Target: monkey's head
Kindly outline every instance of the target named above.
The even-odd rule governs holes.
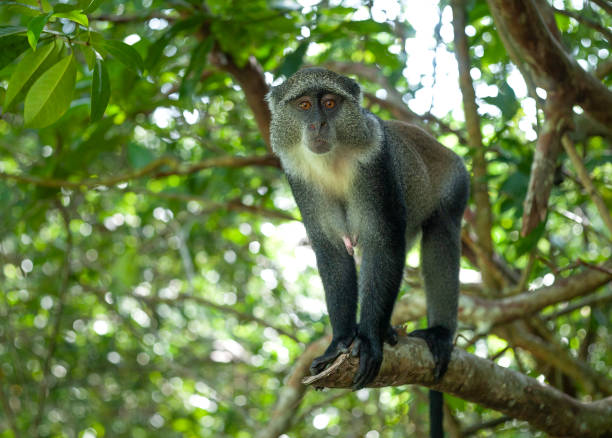
[[[271,127],[271,141],[273,150],[283,159],[295,152],[295,148],[304,148],[310,153],[318,155],[331,154],[366,148],[374,142],[373,136],[376,129],[371,126],[374,118],[360,107],[361,95],[361,88],[354,80],[323,68],[305,68],[296,73],[280,85],[272,88],[267,97],[272,116]]]

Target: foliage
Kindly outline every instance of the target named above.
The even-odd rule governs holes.
[[[92,0],[47,1],[21,0],[0,3],[0,197],[3,207],[0,231],[0,437],[33,436],[66,437],[250,437],[273,419],[270,414],[286,377],[307,343],[323,335],[327,326],[322,290],[296,209],[279,169],[273,165],[188,166],[223,157],[263,157],[269,153],[255,116],[245,97],[243,86],[227,65],[245,69],[253,59],[262,67],[268,84],[292,74],[303,65],[342,61],[380,67],[380,79],[360,77],[368,107],[385,119],[392,113],[371,98],[389,95],[382,78],[408,102],[431,90],[433,82],[444,80],[425,68],[416,81],[411,78],[411,54],[404,49],[417,40],[419,25],[409,20],[410,8],[398,2],[385,13],[359,2]],[[534,289],[570,274],[585,264],[597,265],[611,258],[611,246],[602,220],[568,164],[562,166],[549,205],[548,221],[528,236],[520,237],[520,223],[542,103],[520,89],[525,88],[496,31],[486,2],[473,1],[470,9],[469,30],[474,79],[488,163],[488,179],[494,220],[492,234],[496,251],[515,274],[527,268],[527,281]],[[308,392],[287,434],[291,436],[385,436],[421,435],[426,414],[425,391],[403,387],[344,394]],[[598,373],[611,377],[612,352],[606,347],[612,315],[608,306],[588,305],[543,323],[553,340]],[[489,334],[469,345],[469,350],[543,379],[573,395],[585,396],[588,387],[514,347],[508,340]],[[559,13],[556,18],[568,50],[590,71],[609,58],[609,43],[594,31]],[[580,144],[589,173],[608,206],[612,205],[612,159],[609,136],[586,134]],[[464,156],[470,168],[472,153],[444,125],[460,133],[463,119],[456,107],[441,114],[417,110],[440,140]],[[497,413],[452,397],[447,403],[464,427],[498,417]],[[429,51],[432,60],[450,56],[453,41],[444,37],[450,6],[441,1],[439,38]],[[484,431],[479,436],[538,436],[526,423],[508,421],[494,432]],[[580,13],[609,27],[612,18],[587,1]],[[479,268],[464,257],[463,272],[474,275]],[[464,338],[480,337],[475,327],[461,327]],[[544,310],[548,315],[565,307],[567,302]],[[576,2],[564,2],[569,11]]]

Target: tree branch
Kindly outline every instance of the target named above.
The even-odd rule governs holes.
[[[301,402],[308,388],[306,385],[302,384],[302,379],[310,375],[309,367],[314,358],[322,354],[331,339],[331,336],[325,336],[310,344],[301,355],[295,364],[291,373],[286,380],[285,384],[279,392],[277,401],[269,416],[269,420],[265,427],[256,433],[256,438],[276,438],[283,433],[288,430],[294,419],[296,410]]]
[[[606,227],[607,227],[611,237],[612,237],[612,219],[609,208],[606,205],[603,199],[595,187],[582,160],[578,155],[572,141],[568,135],[564,135],[562,138],[562,144],[572,163],[576,171],[578,178],[595,205]]]
[[[602,437],[612,435],[612,398],[589,403],[584,403],[572,398],[556,389],[508,368],[503,368],[489,361],[470,354],[458,348],[454,348],[447,373],[440,382],[434,383],[432,372],[434,365],[432,356],[423,340],[404,336],[400,336],[398,344],[394,347],[385,346],[382,366],[379,374],[369,387],[397,386],[407,384],[420,384],[499,411],[514,418],[522,419],[539,429],[553,435],[584,437]],[[316,387],[349,388],[352,384],[352,379],[358,367],[358,358],[354,358],[347,354],[342,354],[328,369],[317,375],[304,379],[304,383]]]
[[[526,62],[534,73],[536,84],[548,91],[557,91],[567,96],[568,100],[579,105],[596,119],[607,126],[612,125],[612,92],[599,81],[596,77],[582,69],[565,51],[546,26],[538,9],[532,0],[505,1],[501,0],[487,0],[496,25],[504,27],[508,32],[520,57]]]
[[[271,114],[265,100],[265,96],[269,88],[265,81],[262,68],[259,64],[254,56],[250,56],[244,66],[238,66],[231,55],[222,51],[217,46],[211,54],[211,59],[214,65],[229,73],[234,77],[241,87],[245,95],[246,100],[253,113],[256,122],[262,137],[267,144],[270,145],[270,128]]]
[[[104,178],[85,179],[80,181],[61,180],[52,178],[45,178],[23,174],[13,174],[0,172],[0,179],[10,179],[22,183],[29,183],[44,187],[65,188],[90,188],[102,186],[110,187],[120,183],[148,176],[153,179],[164,178],[171,175],[188,175],[208,168],[221,167],[237,168],[249,166],[262,166],[281,167],[277,157],[270,155],[263,156],[241,157],[232,156],[211,158],[192,164],[184,164],[172,157],[162,157],[137,170],[123,174]],[[172,170],[159,170],[167,166]]]
[[[548,203],[554,180],[557,160],[561,147],[561,138],[571,120],[571,107],[562,93],[550,92],[544,108],[545,121],[538,138],[531,168],[528,189],[524,202],[521,234],[525,236],[535,229],[538,225],[546,219],[548,208]]]
[[[51,368],[51,362],[54,356],[58,341],[64,309],[64,299],[68,288],[68,284],[70,276],[70,266],[72,254],[73,242],[69,224],[70,224],[70,219],[67,212],[63,206],[59,204],[59,209],[61,213],[64,223],[66,235],[66,247],[64,251],[64,258],[63,267],[59,281],[57,296],[57,303],[54,314],[54,321],[48,341],[47,349],[42,368],[42,378],[39,389],[38,402],[38,408],[31,426],[34,436],[39,436],[38,429],[41,423],[45,409],[46,403],[49,393],[49,376]]]
[[[473,196],[476,206],[475,231],[482,252],[478,255],[479,263],[485,285],[491,290],[497,290],[499,285],[494,276],[490,273],[485,259],[491,259],[493,252],[493,246],[491,236],[492,220],[487,178],[487,162],[485,156],[485,149],[483,144],[475,93],[470,73],[469,45],[465,31],[466,22],[465,5],[464,0],[455,0],[451,2],[453,18],[455,53],[459,70],[459,80],[463,101],[463,105],[468,136],[468,143],[473,152],[472,170],[474,177],[472,182]]]
[[[612,268],[612,260],[600,266],[566,278],[559,278],[553,285],[507,297],[495,299],[491,299],[462,294],[460,295],[458,319],[463,323],[478,326],[491,326],[509,322],[529,316],[549,306],[591,293],[612,280],[612,273],[606,271]],[[396,302],[392,317],[392,324],[396,325],[408,321],[417,319],[425,315],[426,304],[424,294],[412,292],[404,295]]]
[[[577,12],[553,8],[554,12],[563,15],[570,17],[583,24],[592,28],[602,34],[604,38],[608,40],[609,43],[612,43],[612,33],[607,28],[596,22],[584,17]]]

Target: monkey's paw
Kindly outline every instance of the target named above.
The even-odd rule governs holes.
[[[359,367],[353,379],[353,390],[357,390],[362,388],[373,381],[378,374],[381,366],[383,357],[382,346],[382,342],[377,339],[374,339],[363,333],[358,332],[350,354],[354,357],[359,357]],[[385,334],[385,341],[390,337],[390,333]],[[397,341],[395,336],[395,343]]]
[[[333,338],[330,344],[324,353],[314,359],[309,368],[312,375],[315,375],[321,372],[328,366],[341,354],[349,352],[349,348],[354,339],[355,335],[339,338]]]
[[[416,330],[408,334],[408,336],[417,337],[425,340],[433,356],[435,365],[434,370],[434,377],[436,382],[440,380],[447,370],[453,348],[452,335],[449,329],[441,326],[435,326],[427,329]]]

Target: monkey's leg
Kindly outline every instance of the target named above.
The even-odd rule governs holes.
[[[314,359],[310,367],[311,374],[317,374],[322,371],[342,353],[346,353],[356,334],[357,283],[355,263],[353,257],[349,255],[340,241],[337,246],[323,238],[315,238],[312,241],[316,255],[319,272],[324,286],[326,302],[333,333],[332,340],[324,354]]]
[[[400,285],[405,259],[405,239],[402,231],[399,235],[389,236],[375,236],[375,240],[364,242],[363,258],[360,273],[360,296],[361,300],[360,319],[358,326],[357,337],[351,355],[359,357],[359,368],[353,380],[353,389],[359,389],[365,386],[373,380],[379,372],[382,361],[382,348],[385,341],[392,344],[397,343],[397,335],[390,325],[390,318]]]
[[[460,218],[451,218],[448,213],[440,212],[434,214],[423,226],[421,249],[422,260],[421,264],[425,285],[427,304],[428,329],[424,330],[416,330],[409,335],[419,337],[426,341],[435,361],[434,375],[437,380],[443,376],[447,369],[453,347],[453,335],[456,329],[459,286],[460,230]]]

